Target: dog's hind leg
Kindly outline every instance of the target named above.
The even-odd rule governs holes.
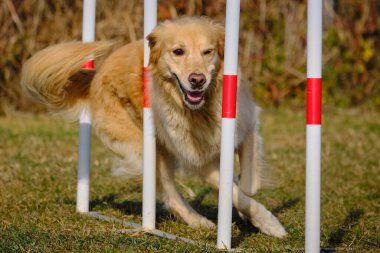
[[[253,225],[260,229],[263,233],[277,237],[282,238],[287,234],[285,230],[276,217],[261,204],[251,198],[241,191],[236,183],[233,183],[233,204],[236,209],[247,217]],[[216,163],[211,167],[209,168],[207,172],[204,173],[204,178],[206,182],[210,184],[216,191],[219,187],[219,180],[220,176],[218,163]]]
[[[115,176],[119,176],[127,178],[134,178],[142,175],[142,130],[129,121],[117,119],[110,117],[105,113],[101,115],[96,112],[93,114],[96,116],[93,122],[98,136],[106,147],[116,155],[112,167],[113,173]],[[124,114],[124,118],[128,117]]]
[[[215,228],[215,224],[195,211],[190,205],[186,202],[178,191],[175,185],[175,165],[172,159],[167,156],[163,157],[162,155],[157,158],[158,165],[159,175],[158,175],[160,182],[159,182],[161,190],[162,197],[166,207],[177,216],[182,218],[188,225],[194,228],[206,228],[208,229]]]

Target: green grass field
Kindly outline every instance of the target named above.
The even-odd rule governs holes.
[[[77,154],[77,125],[42,115],[16,115],[0,118],[0,252],[218,252],[213,248],[202,244],[216,244],[216,231],[196,230],[190,228],[163,209],[162,204],[158,202],[157,227],[161,230],[199,241],[202,245],[196,246],[160,238],[142,233],[122,233],[122,226],[97,220],[75,213]],[[347,111],[325,110],[323,118],[323,148],[321,245],[325,252],[339,251],[360,252],[380,252],[380,114],[367,107]],[[233,221],[233,246],[249,252],[303,252],[304,236],[305,147],[304,111],[270,109],[262,113],[262,131],[264,138],[267,161],[271,170],[272,188],[263,190],[255,197],[277,215],[290,234],[284,239],[278,239],[261,234],[252,225],[244,223],[234,211]],[[95,137],[92,142],[91,209],[109,215],[141,223],[141,183],[116,178],[111,175],[112,156]],[[197,194],[196,198],[189,200],[196,209],[216,222],[217,216],[217,197],[208,186],[195,179],[178,179]]]

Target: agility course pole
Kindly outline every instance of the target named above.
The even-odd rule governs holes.
[[[306,142],[306,205],[305,238],[305,252],[310,253],[320,253],[320,208],[321,176],[321,111],[322,65],[322,0],[308,0],[307,5],[307,89]]]
[[[78,171],[77,194],[77,201],[76,208],[78,212],[83,213],[87,213],[89,210],[89,187],[90,181],[89,177],[90,173],[90,160],[91,138],[91,113],[89,108],[85,107],[80,113],[80,120],[79,139],[78,162]],[[95,35],[95,20],[96,0],[84,0],[83,5],[83,16],[82,39],[83,43],[89,42],[93,42]],[[88,59],[81,68],[86,69],[93,69],[94,66],[93,59]]]
[[[144,70],[143,68],[144,90],[143,131],[143,202],[142,225],[144,229],[155,229],[156,209],[156,140],[152,111],[150,107],[149,94],[149,86],[151,85],[151,81],[149,78],[148,68],[150,51],[146,37],[149,35],[156,25],[157,21],[157,0],[144,0]]]
[[[225,53],[224,58],[223,96],[222,105],[221,146],[220,169],[219,194],[218,217],[217,247],[223,249],[231,249],[231,244],[232,209],[232,195],[233,179],[234,157],[234,142],[236,114],[236,98],[237,80],[238,58],[239,27],[240,9],[240,0],[227,0],[226,9]]]

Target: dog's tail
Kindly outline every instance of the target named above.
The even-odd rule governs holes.
[[[30,95],[34,99],[40,102],[46,106],[50,112],[62,114],[70,119],[74,119],[78,118],[81,107],[86,106],[88,98],[90,84],[95,74],[95,70],[82,70],[82,65],[89,59],[96,59],[110,52],[112,43],[108,42],[82,43],[80,42],[68,42],[49,47],[38,52],[23,65],[21,81],[21,85],[24,91]]]

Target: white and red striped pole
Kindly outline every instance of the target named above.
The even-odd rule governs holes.
[[[91,128],[91,113],[89,108],[83,108],[80,114],[79,144],[78,153],[78,170],[77,193],[77,197],[76,208],[78,212],[85,213],[89,211],[89,187],[90,181],[89,177],[90,173]],[[84,0],[83,7],[83,17],[82,36],[82,40],[84,43],[89,42],[93,42],[95,37],[95,20],[96,0]],[[94,63],[93,59],[89,58],[82,67],[84,69],[94,69]]]
[[[308,0],[307,7],[307,95],[306,136],[306,210],[305,233],[305,252],[312,253],[320,253],[320,204],[321,182],[321,109],[322,63],[322,0]]]
[[[219,194],[218,219],[217,247],[222,248],[231,249],[232,207],[232,195],[233,179],[234,157],[234,144],[236,113],[236,97],[237,81],[238,59],[239,26],[240,10],[240,0],[227,0],[226,9],[226,23],[224,61],[223,93],[222,108],[221,143],[220,171]]]
[[[157,0],[144,0],[144,67],[143,71],[144,75],[144,100],[143,121],[144,119],[143,128],[143,203],[142,226],[146,229],[155,229],[156,209],[156,143],[155,130],[153,122],[153,118],[149,100],[149,86],[151,82],[149,78],[148,68],[150,51],[146,37],[149,35],[156,25],[157,21]]]

